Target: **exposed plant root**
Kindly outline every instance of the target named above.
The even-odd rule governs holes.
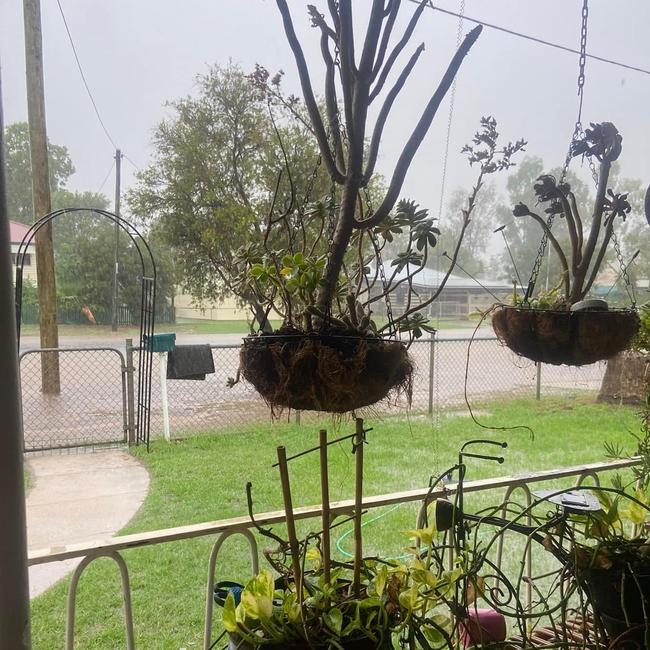
[[[371,405],[387,397],[391,391],[404,392],[411,402],[413,364],[403,342],[372,337],[326,335],[290,335],[278,334],[249,337],[241,348],[240,357],[242,374],[264,398],[274,411],[287,407],[293,409],[343,413]]]

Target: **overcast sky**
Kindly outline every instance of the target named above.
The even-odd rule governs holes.
[[[195,76],[214,63],[237,62],[249,71],[258,61],[272,71],[284,69],[287,89],[299,93],[295,68],[274,0],[61,0],[86,76],[100,112],[113,139],[139,168],[148,165],[152,129],[166,114],[165,102],[195,92]],[[480,115],[494,114],[506,138],[526,137],[529,153],[542,156],[549,168],[562,163],[576,117],[577,56],[486,28],[462,68],[458,80],[448,170],[448,191],[473,179],[459,150],[476,129]],[[70,183],[71,189],[98,190],[109,169],[114,151],[98,122],[82,84],[55,0],[42,0],[47,125],[50,141],[67,146],[77,171]],[[650,76],[588,59],[584,121],[613,121],[625,137],[621,161],[623,174],[650,181]],[[427,48],[395,109],[381,149],[380,171],[389,176],[404,141],[452,55],[456,41],[457,19],[426,9],[410,48],[423,40]],[[650,2],[646,0],[590,0],[589,52],[644,68],[650,68]],[[464,14],[575,48],[579,42],[581,0],[466,0]],[[0,62],[2,66],[5,118],[7,123],[26,119],[22,3],[17,0],[0,0]],[[448,107],[444,104],[409,173],[402,193],[437,211]],[[288,0],[312,70],[320,70],[317,33],[310,28],[303,0]],[[370,0],[354,0],[355,17],[360,25]],[[134,166],[124,161],[124,186],[133,182]],[[457,12],[458,0],[443,0],[436,5]],[[414,7],[406,0],[402,4],[402,25]],[[111,178],[103,190],[112,197]],[[466,22],[462,30],[466,32],[473,26]],[[325,0],[311,0],[325,7]]]

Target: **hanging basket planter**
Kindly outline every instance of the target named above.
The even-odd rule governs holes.
[[[347,412],[377,403],[388,396],[393,391],[411,396],[413,364],[403,343],[395,340],[388,340],[377,337],[324,334],[287,334],[279,333],[246,337],[240,351],[240,364],[242,376],[251,383],[273,409],[287,408],[338,413]]]
[[[558,365],[580,366],[611,358],[628,347],[639,328],[639,317],[634,309],[591,311],[546,310],[523,308],[502,305],[497,308],[492,317],[493,328],[499,340],[516,353],[537,362]]]

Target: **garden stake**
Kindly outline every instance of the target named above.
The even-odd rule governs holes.
[[[363,449],[365,432],[364,431],[362,418],[356,418],[356,431],[353,450],[355,454],[355,498],[354,521],[354,539],[355,543],[354,554],[353,587],[354,596],[358,598],[360,594],[360,579],[362,559],[362,530],[361,526],[362,506],[363,476]]]
[[[327,432],[324,428],[319,431],[320,441],[320,468],[321,480],[322,508],[322,557],[324,578],[326,584],[330,584],[330,509],[329,492],[328,469],[328,449]]]
[[[292,559],[292,564],[297,595],[298,604],[302,605],[302,579],[301,574],[299,545],[296,533],[292,501],[288,467],[286,455],[286,450],[284,446],[277,446],[278,463],[281,481],[286,519],[287,531]]]

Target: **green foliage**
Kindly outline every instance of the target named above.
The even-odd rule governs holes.
[[[173,115],[157,127],[154,136],[154,152],[152,164],[138,175],[138,186],[128,193],[127,201],[131,209],[144,223],[155,224],[165,242],[174,251],[179,281],[197,302],[217,301],[235,291],[253,310],[259,322],[261,311],[249,292],[250,260],[263,258],[262,241],[266,230],[265,217],[269,212],[277,186],[276,206],[302,206],[302,201],[317,202],[328,193],[329,183],[326,172],[318,164],[318,151],[311,133],[291,111],[277,105],[270,110],[265,97],[239,66],[231,63],[224,67],[214,66],[197,78],[198,95],[169,103]],[[290,241],[303,234],[295,224],[289,229],[272,229],[268,243],[273,249],[291,250]],[[278,180],[278,174],[286,165],[291,172]]]
[[[29,133],[29,125],[25,122],[6,125],[4,136],[8,211],[10,219],[27,224],[34,222],[31,176],[31,167]],[[69,178],[75,171],[66,147],[54,144],[48,142],[48,149],[50,184],[54,205],[56,192],[64,189]]]
[[[645,354],[650,354],[650,303],[646,303],[639,308],[638,312],[640,320],[640,326],[639,331],[633,342],[633,348]]]
[[[360,594],[357,598],[350,594],[350,569],[343,564],[332,571],[330,582],[326,581],[319,567],[304,576],[301,606],[294,585],[290,583],[278,588],[270,571],[264,570],[249,580],[241,594],[241,601],[237,605],[231,592],[226,599],[223,616],[223,624],[226,631],[256,646],[269,644],[284,645],[307,640],[329,648],[338,648],[347,641],[370,638],[380,647],[392,647],[389,640],[400,638],[407,640],[424,637],[430,643],[450,640],[453,624],[449,603],[453,599],[456,586],[465,574],[461,563],[451,571],[437,564],[431,551],[424,556],[415,547],[410,550],[412,558],[409,562],[365,559]],[[415,537],[432,544],[435,531],[412,531]],[[319,561],[320,553],[314,548],[309,558]]]
[[[264,422],[173,442],[154,440],[150,452],[137,447],[130,450],[146,467],[150,476],[150,488],[143,506],[121,535],[246,515],[243,468],[257,477],[257,512],[277,510],[283,507],[276,475],[268,471],[278,445],[302,445],[322,427],[331,428],[331,419],[325,418],[309,425]],[[202,647],[205,571],[214,539],[213,535],[124,551],[134,597],[136,647],[155,650]],[[480,478],[524,470],[528,472],[602,460],[602,448],[594,443],[594,421],[617,442],[627,441],[626,429],[637,421],[632,408],[593,404],[574,397],[568,400],[557,399],[501,401],[480,405],[490,426],[505,426],[514,422],[526,422],[536,430],[533,442],[526,433],[512,435],[506,466],[475,462],[472,476]],[[368,495],[422,488],[422,480],[436,467],[446,467],[456,462],[459,443],[473,437],[501,438],[492,432],[481,429],[455,409],[441,416],[445,432],[432,447],[431,421],[425,417],[406,421],[403,416],[385,417],[372,439],[372,452],[364,458],[364,492]],[[87,568],[80,583],[76,621],[77,645],[95,650],[113,650],[124,647],[124,628],[119,573],[112,561],[99,559]],[[34,648],[60,648],[65,637],[65,615],[70,575],[32,601],[32,631]],[[412,528],[417,510],[405,504],[364,529],[364,545],[368,553],[384,558],[402,554],[405,538],[395,532]],[[300,506],[321,503],[317,458],[306,456],[293,463],[294,503]],[[236,536],[221,547],[219,577],[245,583],[251,574],[249,554]],[[348,499],[355,484],[348,453],[332,453],[330,463],[332,499]],[[474,493],[466,495],[474,511],[494,505],[494,494]],[[520,560],[505,552],[505,571],[519,572]],[[221,631],[221,611],[215,610],[215,636]],[[307,523],[298,521],[299,530],[306,530]],[[558,431],[562,431],[562,445],[558,444]]]

